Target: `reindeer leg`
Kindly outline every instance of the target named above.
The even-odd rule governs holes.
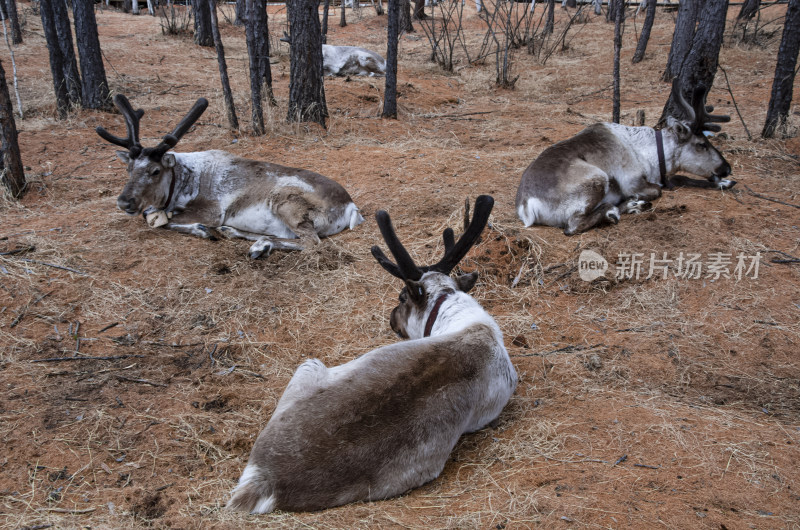
[[[564,231],[565,235],[571,235],[585,231],[606,220],[615,224],[619,222],[620,212],[616,205],[602,200],[606,197],[608,183],[609,191],[618,192],[616,183],[603,174],[592,178],[583,183],[574,197],[579,200],[583,197],[586,207],[581,211],[576,212],[569,217]]]
[[[715,189],[724,190],[731,189],[737,182],[731,179],[723,179],[717,176],[710,177],[706,180],[700,179],[695,179],[681,175],[676,175],[671,178],[670,183],[671,187],[688,187],[708,189]]]
[[[178,232],[192,235],[215,241],[219,239],[220,235],[214,227],[209,227],[200,223],[181,224],[181,223],[170,222],[164,227],[166,228]]]
[[[652,208],[652,201],[661,196],[661,188],[657,185],[648,183],[644,183],[641,187],[637,189],[633,195],[622,201],[620,208],[620,213],[641,213]]]
[[[255,259],[264,258],[268,257],[273,250],[303,250],[303,246],[298,240],[292,239],[278,238],[270,236],[262,236],[250,247],[249,254],[250,258]]]

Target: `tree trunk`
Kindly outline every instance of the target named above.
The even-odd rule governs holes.
[[[554,29],[554,10],[555,0],[547,0],[547,6],[546,21],[545,26],[542,32],[542,35],[548,35],[553,33]]]
[[[16,0],[5,0],[5,11],[10,23],[11,42],[15,45],[22,44],[23,40],[19,20]]]
[[[246,17],[246,0],[235,0],[235,13],[234,26],[244,26]]]
[[[761,0],[747,0],[742,3],[741,8],[737,17],[737,22],[745,22],[751,20],[756,14],[760,8]]]
[[[682,64],[678,75],[685,100],[690,101],[694,87],[703,86],[708,89],[712,87],[718,64],[719,53],[723,40],[728,4],[728,0],[705,0],[698,16],[698,26],[691,43],[691,48]],[[674,103],[674,95],[671,91],[668,101],[663,110],[659,123],[663,125],[668,115],[681,116],[683,111]]]
[[[413,18],[417,20],[426,20],[427,16],[424,10],[425,4],[425,0],[415,0],[413,14]]]
[[[262,84],[261,63],[259,59],[260,50],[257,44],[256,25],[258,18],[256,13],[258,4],[257,0],[247,0],[246,5],[246,18],[245,22],[246,34],[246,41],[248,52],[250,76],[251,100],[251,118],[253,133],[255,135],[263,135],[265,131],[264,126],[262,103]]]
[[[648,0],[646,10],[645,18],[637,47],[632,59],[632,63],[635,64],[643,60],[656,14],[656,0]]]
[[[679,7],[670,50],[666,67],[662,77],[663,81],[670,81],[679,74],[683,62],[691,46],[692,40],[695,32],[695,28],[700,5],[699,0],[681,0]]]
[[[254,12],[254,32],[256,53],[256,57],[259,63],[258,70],[262,85],[266,90],[267,101],[272,105],[277,105],[274,98],[272,88],[272,83],[271,66],[269,60],[270,54],[268,16],[266,8],[266,0],[253,0]]]
[[[606,18],[606,22],[615,22],[616,4],[619,2],[625,0],[608,0]]]
[[[318,12],[319,0],[290,0],[288,4],[288,19],[291,31],[289,100],[287,120],[291,122],[315,122],[325,127],[325,122],[328,115],[324,90],[322,49],[320,25]]]
[[[416,32],[412,23],[411,4],[410,0],[401,0],[400,13],[400,26],[401,32],[410,33]]]
[[[620,122],[620,58],[622,42],[622,38],[625,10],[623,1],[618,0],[613,4],[615,24],[614,42],[613,87],[612,120],[615,124]]]
[[[215,5],[215,0],[206,0],[209,2],[211,27],[217,55],[222,89],[225,102],[226,113],[231,129],[236,130],[239,128],[232,92],[230,87],[223,45],[219,31],[218,22]]]
[[[81,80],[74,48],[72,31],[70,27],[70,21],[66,2],[63,0],[51,0],[52,9],[54,16],[54,20],[60,48],[64,59],[64,77],[69,99],[73,105],[79,105],[82,101],[82,95]]]
[[[131,6],[132,8],[131,10],[133,15],[139,15],[139,4],[138,0],[132,0]]]
[[[26,181],[18,144],[17,132],[13,115],[13,110],[3,67],[0,61],[0,181],[9,191],[13,198],[20,198],[25,191]]]
[[[330,4],[330,0],[324,0],[323,13],[322,25],[321,29],[322,37],[322,43],[325,44],[327,43],[327,39],[328,23]]]
[[[397,117],[397,68],[400,8],[400,0],[388,0],[388,19],[386,65],[384,104],[382,117],[396,119]]]
[[[52,7],[52,1],[60,1],[58,0],[40,0],[40,15],[42,19],[42,25],[46,40],[49,56],[50,66],[56,100],[58,117],[62,119],[66,117],[69,106],[69,99],[64,76],[64,67],[65,63],[62,51],[59,42],[54,20],[55,18]]]
[[[192,6],[194,13],[194,42],[200,46],[209,47],[214,46],[210,18],[210,10],[208,2],[201,0],[192,0]]]
[[[776,68],[766,120],[762,133],[762,137],[767,138],[773,137],[777,131],[784,126],[789,112],[793,94],[793,85],[795,77],[795,68],[800,48],[800,0],[790,0],[787,10],[781,43],[779,48]]]
[[[94,0],[73,0],[73,8],[75,28],[80,63],[82,83],[82,104],[84,108],[101,109],[110,108],[109,89],[105,72],[94,11]]]
[[[341,0],[340,7],[340,21],[339,23],[340,27],[346,27],[347,23],[346,24],[345,5],[345,0]]]

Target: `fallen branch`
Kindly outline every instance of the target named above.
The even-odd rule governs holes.
[[[542,357],[558,353],[569,353],[587,350],[591,350],[600,347],[605,346],[602,342],[594,345],[572,345],[561,348],[554,350],[542,352],[537,352],[526,354],[521,354],[511,355],[511,357],[521,357],[542,356]]]
[[[161,383],[153,382],[148,380],[142,379],[128,378],[123,376],[117,375],[116,378],[121,381],[137,383],[144,384],[161,387],[168,387],[168,385]]]
[[[763,195],[759,193],[755,192],[746,185],[743,185],[748,192],[752,195],[758,198],[788,206],[795,208],[800,209],[800,205],[789,203],[776,199]]]
[[[83,272],[78,270],[67,267],[62,266],[30,259],[26,258],[21,258],[21,261],[42,265],[54,268],[71,272],[88,277],[88,273]]]
[[[17,254],[27,252],[31,252],[35,250],[35,246],[28,246],[26,247],[22,247],[8,251],[0,252],[0,256],[4,256]]]
[[[77,509],[54,508],[42,508],[38,511],[43,511],[56,513],[75,514],[83,514],[95,512],[97,508]]]
[[[634,467],[640,467],[650,469],[660,469],[660,466],[653,466],[644,464],[634,463]]]
[[[61,357],[30,360],[31,363],[49,362],[69,362],[74,361],[97,360],[113,360],[129,358],[141,358],[145,355],[132,354],[127,355],[109,356],[78,357]]]

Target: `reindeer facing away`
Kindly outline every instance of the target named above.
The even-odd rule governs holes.
[[[226,507],[259,514],[277,509],[296,511],[318,510],[357,501],[377,500],[395,496],[437,478],[461,434],[478,430],[497,418],[516,387],[517,375],[506,351],[499,326],[467,292],[476,284],[477,273],[465,274],[453,279],[448,275],[479,237],[487,221],[494,201],[489,195],[478,197],[472,222],[457,243],[450,228],[444,232],[445,257],[433,266],[417,267],[396,236],[387,212],[379,211],[376,216],[385,242],[398,263],[391,262],[376,245],[371,251],[383,268],[406,283],[390,319],[392,329],[400,336],[411,340],[378,348],[343,365],[327,368],[318,360],[308,360],[298,368],[279,401],[273,415],[256,440],[247,465]]]
[[[731,188],[736,182],[726,178],[731,172],[730,165],[704,135],[704,131],[720,131],[720,126],[712,122],[728,122],[730,116],[715,116],[707,113],[714,109],[705,105],[706,90],[701,87],[694,89],[692,106],[684,100],[676,79],[673,92],[689,119],[681,121],[671,116],[667,118],[667,127],[661,131],[646,127],[633,127],[610,123],[594,124],[573,137],[545,149],[524,171],[516,196],[517,213],[526,226],[538,224],[563,228],[565,234],[570,235],[587,230],[606,220],[617,224],[621,213],[638,213],[652,206],[650,202],[661,196],[662,187],[669,187],[670,178],[682,170],[708,179],[701,187],[715,187],[722,190]],[[697,181],[681,177],[680,181],[685,184],[698,186]]]
[[[117,200],[118,207],[130,215],[144,214],[152,227],[164,226],[169,229],[205,238],[238,237],[254,241],[248,254],[253,258],[269,255],[272,249],[302,249],[319,243],[319,238],[335,234],[348,227],[352,229],[364,220],[346,190],[337,182],[311,171],[241,158],[219,150],[182,153],[169,151],[199,118],[209,103],[201,97],[171,134],[166,135],[161,143],[153,148],[142,148],[139,139],[139,122],[144,113],[141,109],[135,111],[125,96],[119,94],[113,99],[125,119],[128,135],[127,139],[113,136],[100,126],[96,130],[101,137],[111,143],[128,149],[115,153],[127,166],[129,180]]]

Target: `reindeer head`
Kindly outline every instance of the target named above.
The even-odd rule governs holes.
[[[434,265],[420,267],[416,265],[396,235],[388,213],[382,210],[376,212],[376,218],[384,240],[397,263],[391,262],[377,245],[372,247],[371,252],[380,265],[392,275],[404,281],[405,285],[400,293],[398,306],[393,309],[390,319],[391,328],[402,338],[421,338],[430,334],[431,313],[438,312],[438,307],[445,297],[458,291],[466,293],[474,286],[478,276],[477,272],[460,275],[453,279],[449,275],[478,239],[486,224],[494,202],[492,196],[482,195],[476,199],[472,221],[467,224],[469,202],[465,214],[465,231],[456,243],[453,230],[448,227],[443,234],[445,253],[442,259]]]
[[[129,180],[117,200],[118,207],[127,213],[133,215],[140,213],[146,208],[163,209],[167,207],[174,189],[173,169],[176,163],[175,156],[167,151],[174,147],[182,137],[200,117],[209,104],[205,98],[200,98],[171,134],[167,134],[157,146],[152,148],[143,148],[139,140],[139,122],[145,112],[141,109],[134,111],[128,99],[123,94],[117,94],[113,101],[124,117],[128,134],[127,139],[112,135],[102,127],[98,126],[95,131],[104,139],[112,144],[124,147],[128,151],[116,151],[118,158],[127,164]]]
[[[690,172],[699,176],[710,178],[717,180],[727,177],[731,171],[731,167],[718,150],[711,144],[706,136],[706,131],[715,132],[721,131],[721,126],[716,123],[730,122],[730,116],[708,114],[713,110],[713,106],[707,106],[705,102],[708,90],[702,86],[696,87],[693,92],[691,105],[684,99],[678,79],[673,81],[673,92],[678,104],[686,115],[686,119],[682,121],[671,116],[667,117],[667,127],[674,132],[677,142],[677,148],[675,154],[675,169]]]

